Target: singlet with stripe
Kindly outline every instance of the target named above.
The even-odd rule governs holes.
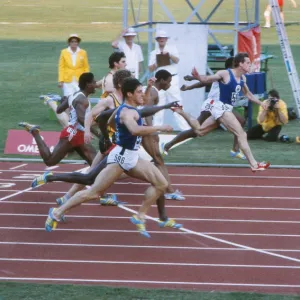
[[[142,137],[140,136],[136,136],[132,135],[124,124],[121,124],[120,119],[120,114],[123,108],[132,109],[138,112],[139,116],[139,120],[138,118],[137,123],[139,126],[142,126],[142,119],[138,110],[135,108],[131,106],[125,105],[127,104],[122,104],[118,109],[118,110],[115,117],[116,129],[116,144],[126,149],[133,150],[138,150],[142,141]]]
[[[207,99],[212,99],[216,101],[219,100],[220,96],[220,93],[219,82],[213,82],[211,86],[211,88],[208,94]]]
[[[69,120],[68,124],[69,126],[73,126],[77,129],[81,131],[84,131],[84,126],[83,126],[78,122],[78,118],[76,110],[73,106],[73,101],[81,94],[85,97],[86,97],[81,91],[77,91],[79,92],[76,92],[72,95],[69,96],[68,101],[69,106],[70,110],[69,116]],[[85,116],[90,113],[91,109],[91,105],[89,101],[89,105],[85,112]]]
[[[244,80],[241,78],[239,83],[237,82],[231,69],[228,69],[229,74],[230,78],[229,82],[225,84],[220,81],[219,83],[220,95],[220,101],[224,103],[224,104],[235,105],[235,103],[238,99],[241,91],[245,84]]]
[[[117,108],[120,106],[121,106],[121,104],[114,93],[111,93],[107,96],[109,96],[113,99],[114,107]],[[112,137],[115,132],[115,131],[112,127],[108,126],[107,125],[107,129],[109,133],[110,137]]]

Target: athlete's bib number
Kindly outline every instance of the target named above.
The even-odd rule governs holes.
[[[239,99],[239,95],[241,90],[241,86],[239,85],[237,85],[235,89],[235,92],[232,93],[231,100],[231,104],[234,105],[235,105],[238,99]]]
[[[117,154],[115,156],[115,162],[121,165],[122,166],[123,165],[125,161],[125,157],[123,155]]]
[[[77,131],[75,128],[69,127],[68,126],[67,131],[69,134],[69,140],[70,142],[75,135],[76,135]]]
[[[138,136],[135,143],[134,148],[134,150],[138,150],[140,147],[142,141],[142,137],[140,136]]]

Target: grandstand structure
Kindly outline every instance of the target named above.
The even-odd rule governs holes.
[[[221,57],[226,57],[230,56],[230,52],[237,53],[238,49],[238,32],[247,31],[252,28],[259,26],[259,0],[232,0],[230,4],[234,4],[233,15],[224,14],[224,21],[213,22],[213,17],[222,8],[226,9],[225,5],[230,1],[220,0],[213,1],[209,0],[201,0],[196,3],[196,1],[186,0],[182,1],[182,10],[187,10],[187,15],[185,19],[178,20],[172,11],[163,0],[159,0],[155,1],[151,0],[146,1],[140,0],[123,0],[123,28],[134,27],[138,33],[143,32],[147,32],[148,47],[147,51],[148,55],[153,49],[153,35],[155,28],[158,24],[178,24],[201,25],[208,25],[208,31],[211,47],[211,61],[217,60]],[[230,46],[224,46],[216,35],[223,34],[232,35],[232,42]],[[144,14],[143,18],[147,18],[147,21],[141,20],[141,15],[142,5],[147,2],[147,17]],[[208,14],[201,14],[203,7]],[[154,14],[155,10],[160,12]],[[230,18],[231,22],[225,19]]]

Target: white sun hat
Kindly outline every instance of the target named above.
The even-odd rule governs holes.
[[[134,29],[135,28],[128,28],[127,30],[123,35],[123,37],[128,36],[136,36],[137,35]]]
[[[166,31],[162,30],[157,30],[159,31],[156,31],[155,39],[160,38],[160,37],[163,38],[169,38],[169,37]]]

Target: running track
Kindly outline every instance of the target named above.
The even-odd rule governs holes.
[[[146,183],[129,180],[116,183],[110,191],[118,194],[120,200],[128,201],[127,207],[102,207],[95,202],[86,204],[73,210],[67,217],[67,224],[59,224],[57,230],[51,233],[44,232],[44,223],[49,207],[53,206],[55,198],[62,195],[70,185],[63,183],[53,183],[42,186],[35,190],[29,188],[32,178],[43,173],[46,167],[42,164],[10,163],[0,163],[0,281],[94,284],[102,285],[156,288],[165,288],[224,291],[240,291],[272,293],[300,293],[300,195],[300,170],[285,170],[273,169],[257,174],[252,174],[249,169],[199,168],[169,167],[173,185],[186,195],[186,202],[167,201],[167,214],[184,224],[184,230],[160,229],[154,219],[148,219],[147,227],[152,237],[147,239],[139,235],[129,221],[130,211],[138,209]],[[84,165],[57,165],[52,172],[62,172],[80,170]],[[148,215],[157,217],[155,206]]]

